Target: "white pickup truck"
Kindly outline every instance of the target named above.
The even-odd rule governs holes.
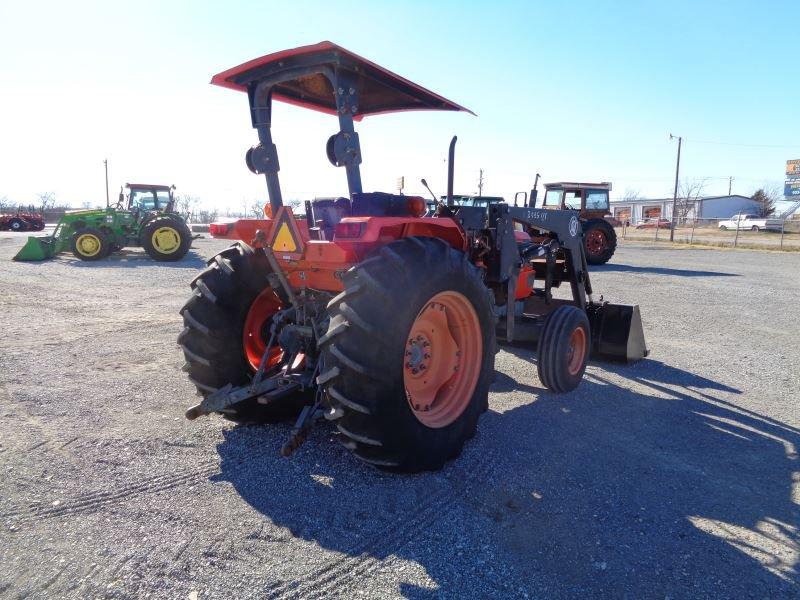
[[[759,231],[766,230],[781,231],[781,220],[764,218],[753,214],[738,214],[733,216],[729,219],[720,221],[718,225],[720,230],[737,229],[742,230]]]

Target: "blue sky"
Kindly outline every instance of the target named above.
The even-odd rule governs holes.
[[[444,158],[450,135],[458,134],[457,191],[475,192],[479,168],[485,169],[486,193],[510,196],[530,186],[535,171],[545,180],[611,180],[617,197],[630,188],[649,196],[671,196],[676,144],[667,140],[670,132],[685,137],[681,175],[688,179],[706,179],[706,194],[727,193],[727,176],[734,176],[733,191],[748,194],[763,185],[781,185],[785,159],[800,158],[800,81],[796,78],[798,47],[796,2],[346,2],[9,2],[0,2],[0,196],[27,203],[46,190],[75,205],[104,201],[102,159],[109,158],[112,193],[125,180],[147,180],[177,184],[179,191],[198,196],[207,204],[235,210],[265,194],[264,181],[248,172],[242,156],[255,141],[244,94],[207,85],[212,74],[271,51],[329,39],[474,110],[478,118],[462,113],[408,113],[367,118],[360,124],[365,189],[393,190],[397,176],[405,175],[409,192],[417,191],[419,177],[426,177],[437,192],[444,192]],[[275,114],[274,136],[280,153],[285,197],[293,198],[344,193],[345,174],[326,163],[323,143],[338,128],[334,118],[282,105]]]

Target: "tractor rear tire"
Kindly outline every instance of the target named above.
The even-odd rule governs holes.
[[[407,472],[441,469],[446,461],[459,456],[466,441],[476,434],[479,415],[488,409],[488,389],[493,378],[496,347],[493,299],[477,268],[469,262],[468,257],[439,238],[411,237],[390,243],[343,275],[345,290],[328,303],[330,322],[327,332],[320,340],[322,364],[319,380],[325,388],[342,444],[361,460],[383,469]],[[419,332],[430,334],[428,341]],[[424,377],[433,377],[433,386]],[[424,405],[414,404],[424,397]]]
[[[613,227],[605,219],[590,219],[582,223],[587,260],[588,264],[597,265],[607,263],[613,255],[617,246],[617,236]]]
[[[556,393],[564,393],[574,390],[582,380],[586,367],[591,346],[590,327],[587,315],[577,307],[563,304],[551,312],[547,317],[538,343],[537,358],[537,368],[539,379],[546,388]]]
[[[182,347],[186,362],[183,368],[201,396],[207,396],[228,383],[238,387],[251,381],[254,371],[245,354],[243,335],[246,318],[255,300],[268,286],[267,277],[271,271],[265,257],[245,244],[237,243],[216,255],[208,263],[208,267],[199,274],[191,284],[193,294],[180,311],[183,317],[184,328],[178,339],[178,344]],[[239,403],[228,408],[222,415],[229,420],[242,423],[268,423],[296,417],[305,403],[305,396],[296,393],[267,405],[260,404],[254,399]]]
[[[191,232],[185,222],[181,218],[170,216],[161,216],[154,219],[145,225],[142,237],[142,244],[149,256],[156,261],[176,261],[182,259],[190,248],[192,240]]]
[[[82,227],[75,232],[71,239],[71,249],[74,256],[84,261],[97,261],[106,258],[110,252],[110,244],[106,235],[99,229],[88,227]]]

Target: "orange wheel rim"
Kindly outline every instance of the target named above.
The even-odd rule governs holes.
[[[606,235],[600,229],[591,229],[586,236],[586,242],[587,250],[592,254],[599,254],[606,248],[607,244]]]
[[[266,345],[269,338],[269,326],[274,315],[281,307],[280,301],[271,288],[267,288],[257,297],[251,306],[246,317],[243,330],[243,349],[248,362],[254,371],[258,369],[262,357],[266,349]],[[283,352],[281,348],[274,344],[267,363],[267,368],[277,365],[283,359]]]
[[[435,294],[421,309],[411,327],[406,342],[403,360],[403,373],[406,395],[413,414],[424,425],[431,428],[442,428],[454,422],[468,406],[475,390],[480,373],[483,354],[483,343],[480,322],[473,306],[465,296],[457,292],[448,291]]]
[[[567,359],[568,371],[570,375],[577,375],[580,371],[585,359],[587,347],[587,337],[586,332],[583,327],[577,327],[570,335]]]

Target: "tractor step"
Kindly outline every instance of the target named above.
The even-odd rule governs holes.
[[[496,333],[499,340],[507,343],[518,342],[524,343],[526,342],[533,343],[537,342],[541,334],[543,324],[540,320],[530,317],[521,316],[514,319],[512,339],[508,341],[508,328],[507,317],[499,319],[496,328]]]

